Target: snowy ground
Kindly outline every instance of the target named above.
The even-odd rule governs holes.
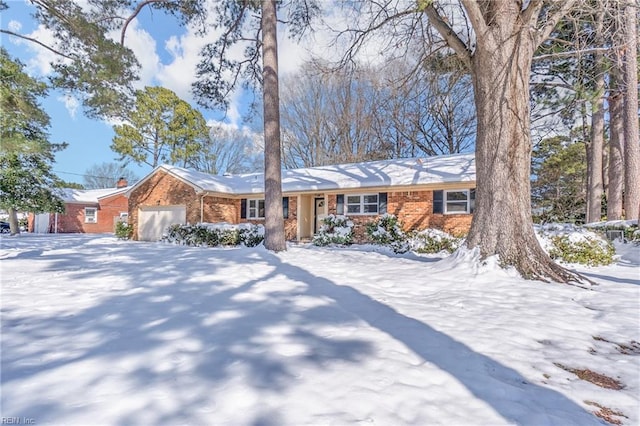
[[[640,329],[640,248],[621,244],[622,260],[615,266],[579,269],[599,285],[587,290],[573,286],[524,281],[490,265],[479,269],[463,258],[442,260],[412,255],[397,256],[360,248],[338,249],[295,246],[278,255],[260,248],[217,249],[119,241],[107,235],[23,235],[0,239],[2,350],[2,422],[78,425],[342,425],[346,424],[415,425],[585,425],[605,423],[593,414],[602,407],[614,410],[609,419],[631,425],[639,425]],[[623,390],[606,389],[579,378],[569,370],[589,370],[619,381]]]

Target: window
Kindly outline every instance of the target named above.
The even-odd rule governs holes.
[[[97,223],[97,208],[93,208],[87,207],[83,210],[85,210],[85,223]]]
[[[247,218],[252,219],[264,218],[265,212],[264,199],[251,199],[247,201]]]
[[[265,216],[265,199],[240,199],[240,219],[263,219]],[[285,220],[289,217],[289,197],[283,197],[283,214]]]
[[[434,191],[433,198],[433,213],[448,214],[466,214],[473,213],[475,201],[475,189],[468,190],[446,190]]]
[[[378,214],[378,194],[364,194],[362,195],[345,195],[346,201],[346,215],[369,214]]]

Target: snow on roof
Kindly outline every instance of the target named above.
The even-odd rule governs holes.
[[[453,154],[449,155],[421,158],[399,159],[295,169],[282,171],[282,192],[318,191],[396,186],[403,186],[457,182],[475,182],[475,154]],[[264,193],[264,173],[259,173],[225,176],[215,176],[174,166],[164,165],[159,167],[188,182],[201,192],[213,192],[234,194]]]
[[[111,188],[87,190],[68,188],[62,188],[58,194],[66,203],[99,203],[99,199],[115,195],[119,193],[123,193],[130,188],[125,187],[123,188]]]

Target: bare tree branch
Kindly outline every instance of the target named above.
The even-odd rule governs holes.
[[[166,3],[171,1],[169,0],[145,0],[139,4],[134,11],[126,20],[121,31],[120,44],[124,46],[124,42],[126,33],[128,26],[133,19],[135,19],[145,6],[154,3]]]
[[[557,59],[583,55],[587,54],[600,53],[607,53],[611,52],[611,47],[595,47],[592,48],[577,50],[558,52],[553,53],[549,54],[538,55],[533,57],[533,61],[537,62],[549,59]]]
[[[484,34],[487,30],[487,24],[484,17],[482,12],[476,0],[461,0],[468,17],[477,35],[478,34]]]
[[[445,40],[448,44],[458,55],[467,68],[471,69],[471,52],[470,47],[465,44],[447,22],[442,17],[432,4],[429,4],[424,10],[430,22],[438,32]]]
[[[578,0],[565,0],[561,3],[561,7],[548,17],[546,21],[544,26],[538,30],[537,34],[534,38],[535,47],[539,47],[542,42],[547,39],[557,25],[561,18],[565,16],[573,7]]]
[[[522,20],[524,25],[528,25],[533,27],[537,21],[539,14],[544,2],[543,0],[531,0],[528,6],[523,10],[522,15]]]
[[[34,38],[13,32],[8,30],[0,29],[0,33],[4,33],[13,36],[24,39],[37,44],[46,49],[58,55],[68,59],[73,59],[72,57],[61,52],[45,44]]]

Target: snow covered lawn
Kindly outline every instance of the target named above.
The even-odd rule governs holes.
[[[633,426],[640,422],[640,265],[639,248],[623,244],[622,260],[615,266],[579,269],[599,285],[587,290],[573,286],[524,281],[489,264],[479,268],[463,256],[441,260],[409,254],[398,256],[356,247],[346,249],[293,246],[277,255],[260,248],[215,249],[120,241],[106,235],[23,235],[1,238],[2,310],[2,418],[42,424],[90,425],[302,425],[378,424],[383,425],[584,425],[605,423],[592,413],[610,408],[609,419]],[[588,370],[622,386],[621,390],[602,388],[569,371]]]

